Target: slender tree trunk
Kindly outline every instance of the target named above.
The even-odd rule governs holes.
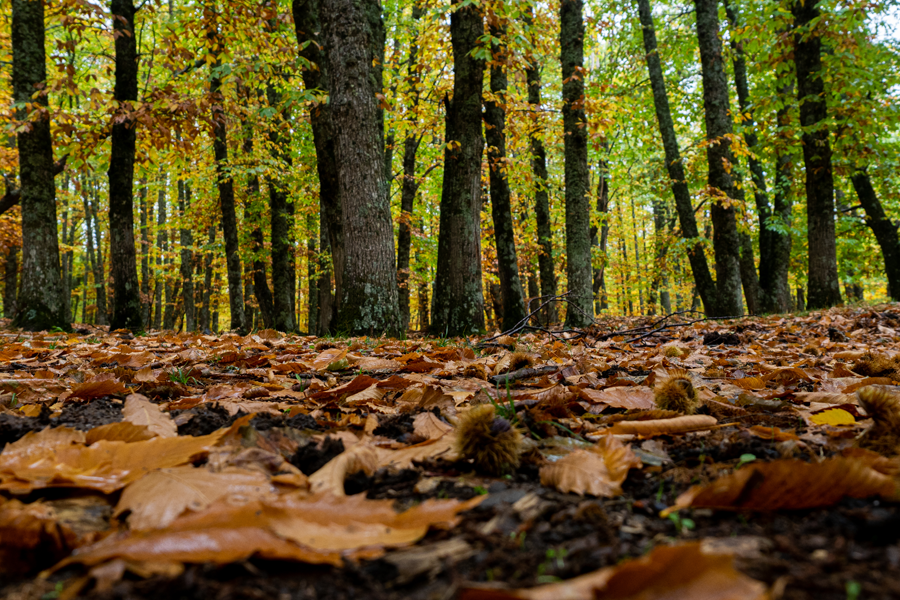
[[[539,249],[538,264],[540,279],[540,294],[545,299],[556,296],[557,290],[553,254],[546,151],[543,142],[543,133],[540,121],[541,101],[541,80],[539,60],[533,55],[528,57],[526,76],[528,91],[528,101],[531,107],[531,118],[533,122],[530,137],[530,143],[532,158],[532,169],[534,176],[535,211],[536,227]],[[551,303],[545,308],[541,321],[546,325],[555,322],[556,307]],[[526,23],[530,26],[532,19],[530,12],[526,12]]]
[[[292,211],[288,201],[288,191],[280,177],[267,177],[267,184],[269,195],[272,268],[273,304],[272,313],[273,326],[276,330],[291,332],[296,331],[293,306],[295,271],[293,255],[292,222]],[[288,137],[289,133],[287,108],[282,106],[281,94],[270,83],[267,87],[267,97],[269,105],[281,111],[269,133],[269,140],[274,149],[273,158],[283,165],[286,172],[290,172],[292,161],[287,149],[290,141]]]
[[[609,229],[608,219],[609,203],[609,172],[608,163],[604,157],[598,161],[597,208],[599,224],[591,227],[591,245],[599,247],[600,255],[600,261],[593,271],[593,285],[592,289],[596,312],[598,313],[608,307],[605,284],[605,271],[608,261],[606,254]],[[609,145],[604,141],[601,145],[605,156],[609,151]]]
[[[712,197],[710,210],[714,228],[713,241],[716,263],[717,306],[721,315],[742,315],[740,236],[737,227],[733,203],[737,198],[729,168],[735,163],[729,136],[733,134],[727,83],[722,56],[721,41],[719,37],[718,2],[714,0],[695,0],[698,42],[701,60],[707,145],[708,183]]]
[[[115,45],[115,76],[114,97],[118,104],[117,115],[113,118],[110,159],[108,174],[109,180],[110,259],[113,284],[113,307],[110,325],[112,330],[123,328],[137,331],[143,328],[134,236],[133,199],[133,184],[137,124],[131,116],[138,94],[138,71],[137,38],[134,26],[136,10],[132,0],[111,0]]]
[[[229,328],[244,334],[247,330],[244,313],[244,304],[242,284],[242,269],[238,238],[238,230],[233,179],[230,174],[228,155],[227,126],[227,116],[224,109],[224,97],[221,91],[222,79],[215,73],[210,80],[210,95],[212,103],[213,138],[217,183],[224,239],[231,323]],[[204,20],[208,28],[207,33],[210,54],[216,67],[222,66],[220,58],[224,53],[224,47],[218,28],[218,15],[214,0],[209,0],[204,6]]]
[[[328,70],[332,74],[330,100],[335,136],[335,157],[337,161],[339,194],[342,200],[342,222],[344,237],[343,285],[338,330],[354,335],[399,334],[400,326],[392,226],[387,182],[384,177],[383,118],[376,95],[382,93],[380,67],[373,67],[373,61],[383,56],[383,36],[380,0],[322,0],[322,17]]]
[[[412,117],[408,125],[409,129],[404,142],[403,167],[403,178],[401,184],[401,214],[398,225],[397,258],[397,277],[399,292],[399,305],[402,331],[408,331],[410,323],[410,274],[411,232],[414,204],[418,188],[416,177],[416,157],[421,138],[415,131],[415,117],[419,99],[418,85],[420,80],[418,58],[418,31],[411,41],[408,63],[409,113]],[[416,29],[424,11],[420,3],[415,3],[412,10],[412,16]]]
[[[217,228],[213,223],[208,230],[208,249],[205,254],[204,265],[204,283],[201,306],[201,314],[199,328],[202,331],[211,330],[213,325],[211,319],[211,305],[213,274],[213,249],[215,242]]]
[[[485,327],[481,263],[480,227],[481,195],[481,169],[484,140],[482,133],[482,93],[484,74],[484,61],[473,56],[483,32],[483,16],[478,5],[464,3],[460,0],[452,0],[453,9],[450,27],[454,66],[453,96],[447,104],[443,183],[440,207],[440,220],[437,267],[431,314],[431,330],[434,335],[457,336],[483,331]]]
[[[324,216],[324,209],[320,209],[320,235],[319,246],[321,250],[319,262],[319,279],[317,285],[319,295],[318,304],[319,310],[317,328],[318,335],[325,335],[332,331],[332,325],[333,317],[336,313],[335,305],[335,296],[333,292],[332,277],[333,259],[330,263],[321,257],[327,256],[330,251],[330,236],[328,232],[328,223]]]
[[[167,216],[166,191],[167,176],[163,172],[157,198],[157,245],[158,251],[155,284],[155,305],[153,317],[153,327],[158,330],[164,328],[164,321],[163,316],[165,312],[167,279],[168,275],[166,267],[168,247],[168,232],[166,228]]]
[[[590,212],[588,186],[587,143],[587,125],[584,104],[584,39],[583,0],[561,0],[560,11],[560,55],[563,83],[563,117],[565,164],[565,198],[567,271],[569,302],[566,313],[566,325],[570,327],[583,327],[593,322],[593,310],[591,288]]]
[[[507,52],[505,43],[506,27],[499,25],[496,16],[491,19],[490,32],[493,37],[503,40],[494,54],[490,72],[490,87],[493,97],[485,103],[486,142],[489,168],[490,194],[500,285],[500,296],[502,304],[502,321],[499,325],[501,330],[510,330],[526,317],[522,285],[520,280],[512,214],[511,195],[507,174],[506,137],[506,108],[507,76],[506,72]]]
[[[182,304],[185,316],[184,323],[184,331],[189,332],[196,330],[193,276],[193,236],[188,215],[191,202],[191,189],[190,184],[178,179],[178,188],[179,210],[182,225],[180,232],[181,261],[180,270],[182,281]]]
[[[326,247],[330,249],[336,292],[334,299],[323,302],[321,297],[319,304],[319,321],[326,326],[319,329],[319,335],[324,335],[333,329],[339,312],[342,293],[343,264],[345,255],[341,200],[337,177],[337,166],[335,150],[335,135],[332,120],[332,108],[330,103],[322,102],[311,107],[310,120],[316,152],[322,225],[319,229],[328,237],[328,243],[320,246],[323,252]],[[320,21],[320,0],[292,0],[292,9],[300,52],[300,56],[317,67],[302,70],[305,89],[331,92],[331,79],[323,52],[323,41],[320,36],[322,29]],[[327,287],[319,286],[319,293],[331,295],[331,283]]]
[[[245,315],[248,329],[252,328],[252,308],[249,304],[250,300],[250,291],[255,296],[262,320],[265,328],[274,328],[272,294],[268,284],[266,273],[264,238],[262,229],[263,211],[262,201],[260,197],[260,183],[258,175],[254,173],[247,180],[246,200],[244,208],[245,224],[251,228],[250,239],[250,252],[252,268],[252,283],[245,285],[244,293],[245,301]],[[242,150],[246,161],[253,155],[253,130],[251,124],[245,121],[243,128],[244,137]],[[276,253],[273,245],[272,252],[273,262]]]
[[[319,307],[318,304],[319,297],[318,286],[318,256],[317,243],[318,233],[315,226],[315,216],[311,211],[306,216],[307,232],[307,271],[308,293],[307,319],[308,323],[307,332],[311,335],[315,335],[317,330],[318,316]]]
[[[822,77],[821,42],[817,31],[813,30],[820,14],[816,0],[797,0],[792,5],[795,31],[794,38],[794,58],[797,80],[800,121],[803,132],[802,137],[806,179],[808,254],[808,284],[807,305],[809,309],[827,308],[841,303],[837,266],[834,213],[835,209],[832,164],[832,152],[830,147],[824,81]]]
[[[139,190],[141,245],[141,279],[140,290],[142,309],[142,323],[149,327],[151,322],[150,315],[150,263],[151,249],[149,235],[149,204],[147,201],[148,190],[146,185],[146,181],[143,181]]]
[[[871,179],[866,169],[859,169],[852,175],[851,180],[860,202],[866,213],[866,223],[872,230],[880,246],[888,280],[888,294],[894,301],[900,301],[900,238],[898,238],[898,227],[886,214],[872,184]]]
[[[670,179],[683,238],[689,241],[688,256],[696,286],[707,314],[711,316],[723,315],[718,309],[716,286],[712,278],[699,234],[676,135],[669,105],[660,59],[658,54],[656,37],[649,0],[637,0],[649,75],[652,89],[657,120],[665,152],[665,160]]]
[[[9,246],[5,258],[4,293],[3,297],[4,315],[5,318],[14,318],[16,313],[18,290],[18,272],[19,268],[18,253],[19,249],[15,246]]]
[[[103,248],[100,225],[97,215],[96,204],[99,200],[99,194],[96,187],[92,186],[90,194],[93,198],[93,203],[89,202],[86,194],[85,199],[85,210],[90,213],[93,225],[87,227],[86,233],[94,238],[91,243],[94,247],[95,261],[93,261],[94,284],[95,288],[97,311],[95,321],[96,325],[105,325],[109,323],[107,307],[106,281],[105,268],[103,256]]]
[[[64,317],[67,322],[73,322],[70,303],[71,295],[70,291],[71,275],[71,251],[64,251],[61,255],[61,270],[64,306]],[[64,244],[68,245],[68,237],[70,229],[75,229],[74,224],[70,227],[69,218],[69,204],[67,195],[63,205],[62,226],[61,238]],[[68,176],[64,176],[62,188],[68,192]]]
[[[13,325],[34,331],[59,327],[69,331],[71,325],[66,321],[61,275],[55,198],[54,167],[46,85],[44,3],[31,0],[12,0],[12,22],[11,27],[13,96],[16,103],[33,104],[37,111],[30,119],[30,127],[17,133],[20,179],[20,202],[22,215],[23,273],[17,313]],[[29,119],[29,115],[25,109],[17,109],[17,120]]]

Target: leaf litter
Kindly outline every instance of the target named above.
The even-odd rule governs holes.
[[[536,334],[506,335],[493,346],[475,338],[452,341],[361,338],[329,341],[262,331],[244,337],[162,333],[144,336],[98,330],[89,335],[5,333],[0,350],[0,582],[0,597],[58,597],[377,598],[846,598],[851,587],[868,599],[900,596],[900,512],[897,505],[900,456],[900,310],[889,306],[834,310],[802,316],[695,322],[613,318],[560,339]]]

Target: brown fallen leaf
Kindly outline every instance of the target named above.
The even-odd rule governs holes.
[[[130,529],[139,531],[164,528],[186,511],[200,512],[222,497],[232,502],[244,502],[276,494],[276,489],[262,472],[233,468],[229,468],[220,472],[213,472],[207,469],[188,466],[153,471],[125,488],[113,516],[129,511],[128,522]]]
[[[413,423],[414,433],[422,438],[429,439],[437,439],[452,431],[453,427],[440,419],[431,412],[423,412],[415,416]]]
[[[222,429],[206,436],[194,437],[155,438],[134,442],[101,440],[89,446],[84,445],[85,434],[66,428],[55,428],[27,434],[15,443],[7,445],[0,455],[0,488],[17,493],[26,493],[36,489],[52,487],[77,487],[94,489],[107,493],[117,490],[153,470],[181,465],[208,452],[229,430]]]
[[[118,395],[126,394],[128,390],[124,384],[110,375],[103,375],[94,380],[74,385],[68,398],[75,399],[88,400],[105,396]]]
[[[556,462],[543,466],[540,471],[541,485],[555,488],[564,493],[588,494],[604,497],[612,497],[621,493],[621,486],[631,468],[640,468],[642,463],[632,451],[630,446],[625,446],[614,436],[603,436],[595,447],[585,450],[576,450]]]
[[[631,434],[649,437],[660,435],[669,435],[709,429],[717,424],[716,418],[709,415],[692,415],[666,419],[642,421],[621,421],[614,424],[610,430],[611,434]]]
[[[71,564],[97,565],[112,560],[225,564],[256,556],[264,558],[292,560],[314,564],[343,565],[343,559],[376,558],[384,554],[385,548],[407,545],[422,538],[430,527],[450,528],[458,522],[458,513],[473,508],[486,496],[480,496],[465,502],[453,500],[430,500],[402,513],[396,513],[390,500],[368,500],[362,495],[346,497],[319,495],[308,498],[285,496],[235,505],[219,500],[202,512],[183,515],[161,530],[121,532],[85,548],[58,564],[56,570]]]
[[[753,435],[760,438],[779,442],[788,441],[794,441],[799,440],[799,437],[794,433],[790,431],[785,431],[775,427],[758,425],[745,430]]]
[[[162,412],[159,406],[153,403],[145,396],[138,394],[130,394],[125,400],[123,411],[123,417],[125,421],[141,426],[146,426],[150,431],[163,438],[178,436],[177,428],[169,413]]]
[[[767,463],[752,463],[706,486],[694,486],[677,498],[675,505],[662,511],[662,517],[684,508],[713,508],[717,509],[769,511],[783,509],[798,509],[830,506],[845,497],[864,498],[875,496],[894,498],[897,492],[897,481],[876,470],[861,460],[840,457],[826,460],[820,463],[809,463],[798,460],[779,460]]]
[[[370,476],[375,472],[379,463],[379,449],[366,443],[358,443],[332,459],[308,478],[310,489],[313,493],[329,493],[335,496],[344,496],[344,481],[348,475],[361,471]]]
[[[601,390],[587,389],[580,389],[578,393],[580,397],[594,403],[603,403],[615,408],[634,409],[651,409],[656,408],[653,389],[646,386],[636,386],[634,387],[613,387]]]
[[[465,588],[459,596],[460,600],[663,600],[686,599],[719,600],[765,600],[768,596],[762,583],[752,579],[734,569],[732,555],[702,552],[700,542],[675,546],[659,546],[643,557],[625,562],[616,567],[608,567],[569,580],[521,590],[505,590],[482,588]]]
[[[139,425],[126,421],[121,421],[96,427],[88,431],[85,436],[87,446],[101,440],[131,442],[135,442],[150,439],[158,436],[145,425]]]

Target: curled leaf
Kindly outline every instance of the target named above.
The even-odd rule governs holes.
[[[612,436],[603,436],[595,447],[574,451],[558,461],[542,467],[540,473],[542,485],[553,487],[564,493],[572,492],[581,495],[588,494],[604,497],[612,497],[621,493],[621,486],[627,476],[629,469],[641,467],[641,462],[628,446],[624,446],[621,441]]]
[[[660,435],[669,435],[709,429],[717,424],[716,418],[708,415],[692,415],[666,419],[643,421],[622,421],[615,424],[610,431],[614,434],[631,434],[649,437]]]

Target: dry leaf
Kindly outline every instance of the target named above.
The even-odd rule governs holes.
[[[594,403],[603,403],[615,408],[634,409],[652,409],[656,407],[653,390],[646,386],[636,386],[632,387],[613,387],[601,390],[585,389],[578,390],[580,397]]]
[[[88,400],[105,396],[118,395],[122,395],[128,392],[125,384],[115,379],[111,376],[100,376],[102,377],[91,381],[74,385],[69,398]]]
[[[809,463],[797,460],[780,460],[762,464],[752,463],[706,486],[694,486],[678,497],[674,506],[663,511],[663,516],[685,507],[767,511],[783,509],[797,509],[830,506],[845,497],[864,498],[873,496],[894,497],[897,490],[897,484],[892,478],[877,471],[863,461],[849,458],[834,458],[818,463]]]
[[[361,471],[370,476],[378,469],[379,457],[379,449],[364,443],[359,443],[348,449],[332,459],[309,477],[310,490],[315,493],[329,493],[338,497],[344,495],[344,480],[349,475]]]
[[[86,433],[86,444],[89,445],[101,440],[131,442],[135,442],[150,439],[158,435],[153,432],[145,425],[139,425],[126,421],[111,423],[93,428]]]
[[[431,412],[423,412],[415,416],[413,423],[414,433],[422,438],[429,439],[437,439],[452,431],[453,427],[440,419]]]
[[[123,410],[123,416],[124,420],[139,426],[143,425],[160,437],[177,437],[177,427],[169,414],[162,412],[159,406],[150,402],[145,396],[138,394],[131,394],[126,398]]]
[[[569,580],[522,590],[479,589],[475,588],[463,589],[459,600],[663,600],[688,599],[717,600],[764,600],[768,598],[764,584],[750,578],[734,569],[732,555],[702,552],[700,542],[676,546],[660,546],[645,556],[625,562],[616,567],[609,567]]]
[[[632,451],[630,446],[624,446],[621,441],[611,436],[603,436],[595,447],[585,450],[575,450],[560,460],[542,467],[540,471],[541,485],[553,487],[564,493],[588,494],[604,497],[612,497],[621,493],[621,486],[626,478],[629,468],[641,468],[641,462]]]
[[[231,468],[215,473],[203,468],[195,468],[190,465],[175,468],[158,470],[148,474],[125,488],[114,512],[114,517],[130,510],[128,518],[129,527],[133,530],[159,529],[167,526],[187,510],[198,512],[203,510],[219,499],[227,497],[231,501],[244,502],[275,494],[275,489],[264,474],[258,471]]]
[[[640,421],[621,421],[614,424],[610,430],[611,434],[630,434],[648,437],[660,435],[669,435],[709,429],[717,424],[716,418],[708,415],[691,415],[667,419]]]
[[[838,408],[834,408],[814,413],[809,416],[809,421],[816,425],[829,425],[833,426],[842,425],[852,425],[856,423],[854,416],[845,410]]]

